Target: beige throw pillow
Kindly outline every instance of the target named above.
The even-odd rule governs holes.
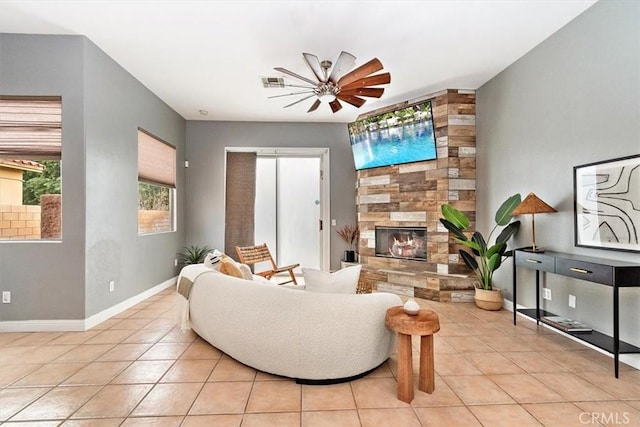
[[[307,268],[302,268],[304,277],[305,289],[310,292],[327,293],[355,294],[357,290],[357,286],[362,265],[355,265],[331,273],[315,269]]]
[[[244,279],[244,276],[241,270],[233,259],[227,255],[223,255],[223,256],[220,262],[220,266],[219,271],[224,274],[242,279]]]

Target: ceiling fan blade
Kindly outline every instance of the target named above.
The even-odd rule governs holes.
[[[354,106],[358,108],[363,105],[363,104],[367,101],[363,99],[356,96],[350,95],[346,95],[342,93],[337,94],[337,98]]]
[[[315,89],[315,86],[303,85],[287,84],[282,85],[285,87],[293,87],[302,88],[311,89]]]
[[[315,110],[320,106],[321,102],[318,98],[312,105],[307,112],[308,113],[315,111]]]
[[[340,86],[342,92],[344,90],[349,90],[361,88],[368,86],[374,86],[379,85],[386,84],[390,83],[391,79],[390,73],[383,73],[380,74],[362,78],[358,80],[352,81],[349,85]]]
[[[357,68],[341,77],[337,84],[341,87],[345,86],[364,77],[374,73],[383,69],[382,63],[376,58],[375,58],[370,61]]]
[[[320,82],[324,81],[325,77],[321,66],[318,57],[312,54],[307,53],[303,53],[304,58],[309,67],[316,77]]]
[[[315,87],[316,86],[318,82],[315,82],[310,79],[307,78],[285,69],[281,67],[274,67],[275,70],[293,77],[306,82],[314,86]]]
[[[364,96],[369,97],[380,98],[384,92],[384,88],[375,88],[363,87],[361,88],[352,89],[346,90],[341,90],[340,93],[341,94],[356,96]]]
[[[341,109],[342,109],[342,106],[338,100],[339,99],[335,99],[335,100],[329,103],[333,113],[335,113]]]
[[[290,104],[284,106],[283,108],[286,108],[292,106],[301,102],[314,96],[316,95],[314,94],[307,96],[300,99]]]
[[[304,94],[309,93],[314,93],[313,89],[308,91],[294,92],[290,93],[277,95],[269,96],[268,99],[275,98],[283,97],[287,96]]]
[[[347,52],[342,51],[333,67],[330,75],[328,80],[335,83],[345,73],[352,69],[355,64],[356,57]]]

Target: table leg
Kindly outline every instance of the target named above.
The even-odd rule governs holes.
[[[539,326],[540,318],[541,318],[540,313],[540,270],[536,270],[535,272],[536,284],[536,322]]]
[[[409,403],[414,399],[413,380],[412,353],[411,335],[409,335],[398,333],[398,370],[397,391],[398,399],[407,403]]]
[[[517,267],[515,262],[514,260],[513,267],[513,292],[512,290],[513,299],[512,297],[513,303],[513,323],[515,326],[517,322],[516,318],[517,314],[517,270],[516,272]]]
[[[418,388],[419,390],[430,394],[434,391],[435,387],[434,364],[434,356],[433,335],[421,336],[420,355],[420,360],[419,383]]]
[[[614,370],[615,378],[619,378],[619,357],[620,349],[619,326],[619,290],[618,286],[614,286],[613,291],[613,340],[614,366]]]

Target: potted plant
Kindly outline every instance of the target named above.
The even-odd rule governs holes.
[[[183,247],[181,252],[177,254],[178,260],[178,266],[182,268],[187,265],[194,264],[198,264],[203,262],[205,257],[212,250],[207,246],[202,247],[195,245],[191,245]]]
[[[465,246],[471,250],[460,249],[459,252],[465,264],[477,275],[479,282],[474,283],[476,290],[475,301],[478,307],[490,310],[499,310],[502,306],[502,297],[500,289],[494,289],[492,280],[494,271],[502,265],[503,260],[512,255],[512,251],[507,251],[507,242],[519,229],[520,221],[511,222],[512,212],[521,202],[521,194],[515,194],[504,201],[495,214],[495,224],[486,239],[478,230],[474,232],[470,239],[465,233],[470,223],[469,218],[462,212],[447,204],[441,207],[442,217],[440,221],[448,230],[454,234],[456,242]],[[490,243],[492,237],[499,227],[504,227],[495,240],[494,244]]]
[[[357,225],[353,226],[345,225],[340,228],[336,230],[339,236],[349,245],[349,249],[344,251],[344,262],[355,262],[355,256],[354,245],[357,241],[359,236],[359,228]]]

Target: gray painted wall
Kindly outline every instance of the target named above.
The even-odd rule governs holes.
[[[0,307],[0,320],[84,319],[144,291],[174,276],[173,258],[184,242],[184,169],[178,169],[178,232],[148,236],[137,236],[137,126],[142,127],[177,147],[177,159],[184,159],[186,123],[182,118],[87,39],[79,36],[43,36],[2,34],[0,40],[2,60],[0,93],[18,95],[63,95],[63,160],[62,175],[63,197],[63,242],[0,242],[0,289],[12,291],[13,301]],[[108,280],[116,280],[116,292],[108,293]]]
[[[355,195],[355,168],[350,146],[346,124],[324,123],[276,123],[188,121],[187,126],[187,158],[191,166],[187,169],[187,244],[209,245],[214,248],[224,248],[224,147],[330,147],[330,200],[331,218],[336,219],[338,227],[344,224],[354,224],[356,220]],[[333,226],[330,234],[331,242],[331,269],[339,268],[342,255],[346,248],[335,232]]]
[[[184,162],[186,121],[86,38],[84,48],[86,179],[86,315],[90,316],[144,291],[176,275],[174,260],[184,241],[185,232],[184,209],[184,167],[177,167],[177,212],[178,224],[176,232],[138,236],[137,226],[137,132],[140,127],[177,148],[176,156],[178,165]],[[115,280],[115,292],[109,292],[109,280]]]
[[[531,191],[557,209],[559,213],[536,215],[536,243],[552,250],[598,257],[640,262],[640,254],[574,247],[573,166],[640,153],[640,2],[607,1],[596,4],[479,89],[477,93],[477,126],[478,226],[480,230],[489,229],[496,208],[509,195],[520,191],[523,197]],[[545,284],[552,289],[553,300],[545,306],[558,314],[585,321],[596,329],[612,333],[612,293],[610,288],[548,274]],[[640,346],[640,289],[621,289],[621,338]],[[535,306],[535,290],[533,271],[519,271],[518,302]],[[511,300],[512,261],[495,276]],[[531,222],[528,216],[522,218],[522,227],[515,246],[526,246],[531,244]],[[577,308],[568,308],[568,294],[577,295]]]
[[[63,120],[62,137],[62,179],[63,191],[62,242],[0,242],[0,289],[12,292],[12,304],[0,304],[0,320],[65,319],[83,319],[85,312],[84,304],[85,296],[84,282],[85,272],[84,254],[85,244],[85,177],[83,61],[83,38],[72,36],[49,37],[0,34],[0,93],[7,95],[61,95]]]

